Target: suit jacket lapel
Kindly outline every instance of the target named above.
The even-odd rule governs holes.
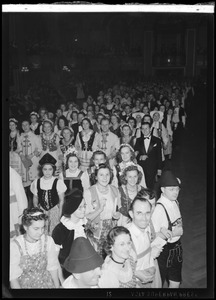
[[[153,138],[152,136],[150,142],[149,147],[147,153],[147,154],[152,150],[154,143]]]

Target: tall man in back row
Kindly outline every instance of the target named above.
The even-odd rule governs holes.
[[[142,167],[145,175],[146,183],[147,187],[150,189],[154,189],[155,181],[157,175],[161,176],[162,164],[162,158],[161,141],[160,139],[156,137],[151,135],[151,127],[150,123],[144,121],[141,125],[141,137],[137,139],[134,148],[138,164]]]

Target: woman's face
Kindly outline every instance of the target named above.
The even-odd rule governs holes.
[[[9,128],[11,131],[15,131],[17,127],[17,126],[14,122],[10,121],[12,122],[9,122]]]
[[[149,110],[147,106],[144,106],[143,109],[143,113],[146,114],[150,111]]]
[[[32,124],[35,124],[37,121],[37,116],[35,115],[31,115],[30,119]]]
[[[126,174],[125,178],[127,182],[127,184],[131,186],[135,186],[137,184],[138,178],[138,172],[135,170],[131,170],[130,172],[129,170]]]
[[[115,237],[115,240],[113,245],[111,249],[112,251],[112,255],[114,259],[120,262],[123,261],[129,257],[132,246],[132,242],[129,234],[123,233]]]
[[[130,151],[129,147],[123,147],[121,150],[121,156],[123,161],[125,162],[129,162],[131,159],[131,149]]]
[[[59,126],[61,129],[65,127],[65,121],[63,119],[59,119]]]
[[[65,104],[61,104],[61,106],[60,107],[63,112],[67,109],[66,108]]]
[[[53,166],[49,164],[45,164],[42,168],[42,171],[45,179],[50,179],[52,176],[54,171]]]
[[[159,121],[160,117],[160,114],[159,113],[155,113],[153,116],[153,121],[155,122]]]
[[[90,125],[88,121],[86,120],[85,119],[82,123],[83,130],[85,130],[89,129]]]
[[[130,134],[130,127],[128,126],[124,126],[122,130],[123,135],[125,136],[129,136]]]
[[[163,105],[164,106],[160,106],[160,111],[164,113],[165,111],[165,106]]]
[[[116,116],[112,116],[111,119],[111,123],[113,124],[117,124],[118,122],[118,120]]]
[[[43,220],[39,220],[37,221],[32,221],[31,225],[29,226],[25,226],[24,224],[24,229],[26,230],[26,234],[29,241],[32,242],[38,241],[41,237],[44,232],[45,226],[45,221]]]
[[[71,136],[71,131],[68,129],[64,129],[62,134],[64,139],[66,142],[70,140]]]
[[[129,120],[128,124],[132,127],[130,128],[134,128],[135,127],[135,123],[134,120]]]
[[[94,157],[94,162],[95,166],[99,166],[98,165],[106,162],[106,160],[104,154],[96,154]]]
[[[78,219],[83,219],[85,217],[86,205],[84,198],[75,212],[72,214]]]
[[[100,185],[105,187],[109,184],[110,178],[110,172],[108,168],[101,168],[103,169],[99,169],[98,172],[97,177],[97,181]]]
[[[82,104],[83,108],[84,109],[86,110],[88,105],[88,103],[87,102],[83,102],[83,106]]]
[[[69,158],[68,162],[68,166],[69,170],[74,171],[78,169],[79,163],[78,158],[74,156],[73,156]]]
[[[72,117],[73,121],[77,121],[78,119],[78,114],[76,113],[72,113]]]
[[[43,129],[45,133],[46,134],[50,134],[52,131],[52,127],[50,123],[46,122],[43,124]]]

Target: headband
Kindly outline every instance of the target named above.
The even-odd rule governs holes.
[[[10,122],[18,123],[18,121],[14,118],[10,118],[9,121]]]
[[[34,115],[37,116],[38,119],[39,117],[38,113],[33,111],[33,112],[30,113],[30,116]]]
[[[119,149],[125,147],[131,148],[129,149],[133,152],[135,152],[131,145],[130,144],[126,144],[124,143],[120,145]]]

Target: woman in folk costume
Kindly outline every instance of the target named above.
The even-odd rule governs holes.
[[[93,143],[97,134],[97,133],[93,131],[92,126],[92,125],[89,119],[85,117],[85,118],[82,119],[81,123],[82,127],[82,131],[80,131],[77,135],[75,143],[75,147],[78,152],[78,156],[80,160],[81,164],[81,168],[84,172],[89,167],[90,161],[92,154],[93,151],[92,148]]]
[[[53,123],[51,120],[47,119],[43,121],[43,133],[41,133],[40,138],[42,146],[42,152],[40,156],[41,159],[46,153],[48,153],[54,157],[56,161],[57,172],[61,167],[61,160],[58,158],[61,153],[60,146],[59,147],[60,138],[57,133],[54,132]]]
[[[32,200],[33,196],[30,190],[30,186],[33,181],[38,175],[38,166],[41,153],[42,149],[42,147],[40,139],[32,132],[30,128],[30,124],[28,120],[23,120],[22,123],[22,128],[24,132],[23,132],[18,140],[18,147],[17,149],[19,154],[22,161],[22,165],[23,169],[22,176],[23,185],[29,202],[29,206],[33,206]]]
[[[22,182],[22,178],[21,177],[14,169],[10,167],[10,238],[20,235],[20,229],[21,219],[20,217],[23,212],[24,209],[28,207],[28,202]]]
[[[82,191],[88,189],[90,186],[90,182],[89,175],[87,171],[82,171],[80,168],[81,164],[79,159],[77,155],[79,155],[78,154],[75,148],[69,148],[64,154],[64,165],[63,172],[59,174],[59,179],[63,180],[66,186],[67,186],[67,190],[66,193],[69,193],[73,188],[77,188],[81,190]]]
[[[164,148],[164,152],[165,158],[171,159],[172,155],[172,144],[173,136],[172,121],[173,109],[174,108],[170,107],[167,112],[166,112],[162,122],[166,128],[168,133],[169,140],[166,148]]]
[[[107,255],[101,269],[101,275],[98,284],[100,288],[134,288],[138,287],[136,278],[135,274],[136,264],[136,255],[132,247],[132,241],[130,232],[124,227],[120,226],[116,226],[108,232],[104,246]]]
[[[22,229],[23,233],[10,242],[10,285],[12,289],[50,289],[59,288],[59,284],[58,273],[59,263],[53,239],[45,233],[45,228],[47,217],[41,209],[37,208],[32,208],[23,210],[22,221]]]
[[[35,179],[31,185],[31,191],[33,194],[33,203],[34,207],[38,206],[43,209],[45,214],[47,214],[49,218],[48,221],[48,234],[52,235],[52,231],[57,224],[58,224],[62,214],[62,207],[64,199],[64,193],[66,192],[67,188],[63,181],[58,179],[54,177],[56,160],[53,156],[48,153],[46,153],[39,162],[41,169],[41,174],[40,178]]]
[[[40,125],[38,121],[39,119],[39,115],[38,113],[33,111],[33,112],[30,113],[30,122],[31,120],[30,128],[35,135],[40,135]]]
[[[67,126],[62,129],[61,134],[62,138],[60,140],[59,144],[61,152],[61,153],[58,158],[61,162],[62,165],[60,169],[63,170],[65,169],[65,153],[70,149],[76,150],[75,149],[74,142],[75,144],[74,134],[73,129]]]
[[[136,139],[136,136],[133,136],[133,132],[129,124],[126,123],[121,126],[121,131],[120,144],[128,144],[132,146],[130,147],[134,147]]]
[[[96,184],[95,173],[95,169],[98,168],[99,164],[106,163],[104,164],[109,164],[108,158],[107,157],[104,151],[100,150],[96,150],[94,151],[90,161],[90,165],[88,169],[87,170],[89,176],[90,184],[91,186],[95,184]],[[115,167],[114,166],[111,168],[113,172],[113,179],[111,183],[113,185],[117,187],[118,189],[118,181]]]
[[[130,206],[130,205],[136,196],[138,192],[142,191],[144,188],[140,183],[142,178],[142,174],[134,163],[130,162],[132,163],[129,165],[123,170],[121,178],[122,185],[119,188],[120,195],[121,199],[121,209],[120,207],[119,211],[121,214],[120,220],[119,220],[118,224],[124,226],[128,223],[129,219],[128,211]]]
[[[15,118],[14,118],[10,118],[9,121],[9,127],[10,131],[9,140],[9,148],[10,166],[18,172],[21,177],[22,175],[23,168],[21,159],[18,153],[18,140],[19,136],[20,136],[18,128],[17,130],[18,122]]]
[[[88,190],[84,191],[84,198],[86,202],[87,206],[86,213],[86,217],[88,221],[87,227],[89,228],[89,232],[92,233],[92,238],[94,241],[96,250],[99,254],[103,255],[103,244],[107,234],[109,230],[115,226],[121,214],[117,212],[120,207],[120,197],[118,189],[110,184],[112,180],[112,172],[108,164],[100,164],[95,170],[96,184],[90,187]]]
[[[121,144],[116,156],[116,161],[117,163],[115,167],[117,175],[118,181],[118,186],[121,186],[122,182],[121,181],[121,177],[125,168],[132,164],[138,165],[137,166],[138,170],[142,173],[142,178],[140,183],[145,189],[146,187],[145,176],[143,170],[141,166],[137,164],[136,157],[135,159],[135,154],[134,150],[131,145],[127,144]]]
[[[163,118],[163,113],[160,111],[151,111],[150,114],[153,120],[153,122],[151,126],[151,134],[161,139],[162,145],[162,158],[163,162],[165,160],[164,151],[167,147],[168,146],[169,138],[168,132],[166,128],[162,122]]]
[[[83,237],[87,238],[85,231],[85,224],[87,223],[87,219],[85,218],[86,204],[83,198],[83,193],[79,189],[75,188],[70,191],[70,193],[66,195],[63,206],[62,215],[60,222],[54,229],[52,233],[52,236],[56,245],[56,250],[58,254],[59,261],[61,266],[59,270],[59,278],[61,283],[70,275],[63,267],[65,260],[69,254],[72,245],[75,239],[79,237]]]

